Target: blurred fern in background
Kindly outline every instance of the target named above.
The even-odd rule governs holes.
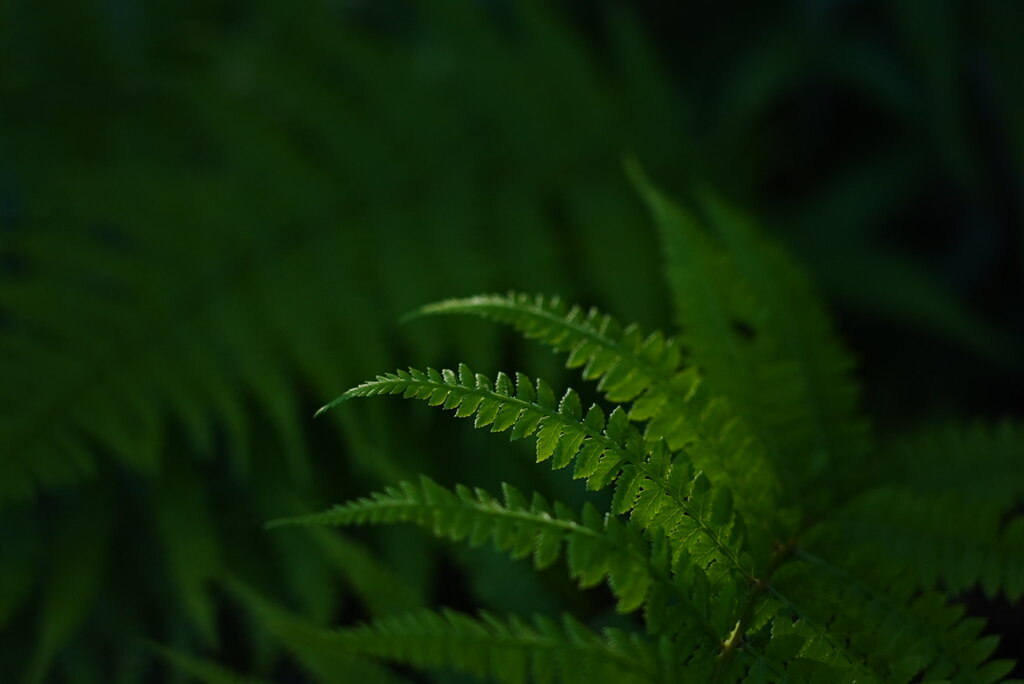
[[[621,170],[622,154],[633,154],[674,188],[709,184],[768,218],[837,303],[877,393],[867,398],[887,431],[922,417],[1020,409],[1020,301],[1024,196],[1024,90],[1020,3],[846,2],[743,3],[742,10],[562,2],[374,2],[46,3],[13,0],[0,7],[0,613],[0,671],[28,681],[144,681],[163,672],[135,636],[280,679],[339,668],[292,649],[303,626],[331,624],[437,603],[545,612],[567,607],[601,621],[611,601],[568,593],[562,576],[533,574],[484,553],[442,551],[403,529],[376,536],[262,533],[261,522],[353,496],[417,474],[494,486],[499,475],[472,455],[481,438],[431,426],[432,416],[369,403],[313,424],[307,416],[338,388],[398,363],[495,367],[505,358],[557,382],[556,361],[472,321],[414,321],[395,334],[392,321],[425,300],[514,288],[592,302],[652,328],[667,318],[653,233]],[[583,503],[563,479],[518,465],[500,477],[575,505]],[[906,365],[921,381],[907,384],[889,371]]]

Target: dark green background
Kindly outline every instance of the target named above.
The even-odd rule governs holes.
[[[561,295],[651,328],[671,325],[655,233],[621,166],[634,155],[660,185],[677,194],[706,185],[743,207],[796,253],[814,277],[860,360],[867,407],[882,434],[923,419],[1021,416],[1024,321],[1024,3],[939,0],[743,2],[168,2],[10,0],[0,5],[0,535],[0,674],[49,681],[146,681],[171,678],[140,645],[141,636],[276,680],[305,681],[227,587],[239,579],[314,623],[341,624],[375,613],[360,594],[356,558],[390,566],[409,595],[396,603],[546,612],[568,607],[595,624],[614,619],[601,592],[574,593],[560,570],[536,576],[524,566],[430,542],[408,529],[326,538],[261,528],[269,517],[315,509],[425,471],[440,481],[489,486],[505,479],[574,502],[583,496],[567,477],[530,468],[527,450],[475,434],[421,407],[386,401],[354,404],[314,423],[312,410],[357,381],[397,366],[471,364],[488,373],[521,369],[565,383],[555,358],[483,324],[453,320],[396,323],[401,313],[438,298],[512,289]],[[1020,609],[969,597],[973,612],[992,616],[1009,655],[1020,651]]]

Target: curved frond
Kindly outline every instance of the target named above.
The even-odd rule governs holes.
[[[589,503],[579,517],[559,502],[552,505],[535,493],[529,501],[511,485],[503,485],[503,500],[498,500],[482,489],[458,485],[452,492],[422,475],[418,483],[406,482],[371,496],[337,506],[322,513],[273,521],[269,526],[296,525],[326,525],[337,526],[409,522],[431,530],[435,536],[479,546],[490,540],[499,551],[507,552],[515,559],[531,557],[537,570],[548,567],[565,555],[571,574],[581,587],[591,587],[606,579],[617,600],[620,613],[635,610],[656,597],[671,595],[674,601],[684,603],[697,634],[714,644],[717,636],[708,623],[708,596],[693,596],[675,582],[671,570],[672,560],[668,542],[662,535],[651,541],[640,532],[641,527],[625,524],[616,516],[603,516]]]
[[[420,308],[415,314],[468,314],[511,325],[521,333],[568,354],[567,367],[582,367],[583,378],[598,381],[598,388],[613,402],[633,402],[627,416],[634,421],[647,421],[645,436],[648,440],[665,439],[673,450],[685,449],[689,457],[719,486],[730,487],[737,495],[738,505],[759,520],[771,519],[784,495],[777,475],[767,460],[763,445],[725,399],[709,391],[697,366],[682,367],[683,355],[679,341],[658,332],[646,335],[635,324],[624,328],[612,317],[593,308],[585,313],[581,307],[567,307],[560,299],[513,293],[446,300]]]
[[[582,367],[583,379],[598,381],[598,388],[611,401],[619,403],[633,400],[662,378],[669,377],[679,369],[683,357],[679,341],[658,332],[646,336],[636,324],[624,327],[611,316],[592,308],[587,311],[578,306],[569,307],[560,298],[511,292],[506,295],[481,295],[458,299],[450,299],[426,305],[415,311],[412,315],[467,314],[510,325],[527,337],[541,342],[569,355],[566,365],[570,368]]]
[[[693,650],[677,644],[652,643],[641,637],[608,628],[603,634],[595,633],[567,615],[559,622],[539,616],[528,622],[517,617],[501,619],[486,613],[477,618],[449,610],[439,612],[423,611],[378,620],[363,626],[338,631],[324,637],[339,647],[359,654],[411,664],[419,668],[447,668],[505,684],[600,684],[676,682],[682,670],[674,670],[671,664],[685,661],[680,655],[691,655]]]
[[[598,489],[615,483],[612,513],[628,513],[643,527],[661,528],[674,546],[674,557],[693,560],[702,568],[714,566],[714,574],[737,572],[743,577],[752,577],[752,563],[745,553],[745,525],[740,525],[732,507],[732,497],[722,488],[715,488],[682,457],[672,455],[662,439],[649,444],[631,424],[621,408],[616,408],[606,420],[602,409],[593,404],[584,417],[578,394],[570,388],[558,403],[552,390],[542,379],[534,383],[520,372],[514,385],[506,374],[499,373],[493,385],[485,376],[474,373],[463,363],[458,372],[412,369],[382,376],[351,389],[320,411],[356,397],[399,394],[455,411],[456,417],[474,417],[475,427],[490,427],[492,432],[509,430],[511,440],[536,434],[538,463],[550,459],[553,468],[565,467],[575,459],[573,478],[585,478],[588,488]]]

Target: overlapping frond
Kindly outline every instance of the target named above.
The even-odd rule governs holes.
[[[979,585],[990,598],[1002,592],[1013,602],[1024,594],[1024,518],[1017,516],[1007,520],[982,506],[967,506],[963,497],[955,494],[923,493],[907,487],[885,486],[874,489],[855,500],[837,519],[837,533],[846,536],[849,541],[870,548],[889,563],[899,567],[923,589],[943,588],[955,595]]]
[[[334,632],[328,639],[339,647],[364,655],[407,663],[423,668],[451,669],[504,684],[599,684],[677,682],[680,672],[672,666],[685,660],[679,656],[690,656],[693,649],[665,641],[653,642],[612,628],[599,635],[567,615],[557,622],[546,617],[535,617],[531,622],[515,617],[504,620],[485,613],[476,618],[450,610],[438,612],[423,611],[378,620],[366,625]]]
[[[673,375],[680,367],[683,357],[680,341],[658,332],[647,335],[635,324],[624,328],[614,317],[593,308],[586,311],[578,306],[567,306],[560,298],[511,292],[506,295],[481,295],[458,299],[450,299],[426,305],[415,311],[414,315],[462,314],[475,316],[512,326],[528,338],[539,341],[569,355],[566,365],[570,368],[580,367],[584,379],[598,381],[598,388],[610,401],[619,403],[633,400],[655,384]]]
[[[1014,601],[1024,593],[1024,520],[1013,510],[1024,495],[1024,471],[1020,455],[1024,452],[1024,433],[1018,424],[1009,421],[991,426],[979,423],[965,426],[946,425],[902,435],[886,445],[885,456],[892,474],[890,479],[867,490],[831,514],[825,528],[829,535],[871,550],[924,590],[941,588],[955,595],[979,585],[989,597],[1002,593]]]
[[[674,545],[674,554],[678,559],[695,548],[700,567],[714,566],[714,574],[736,572],[749,578],[753,562],[745,555],[743,525],[737,523],[729,492],[713,488],[684,458],[672,455],[663,440],[651,443],[643,438],[619,406],[605,419],[603,409],[593,404],[584,416],[578,394],[570,388],[558,402],[552,389],[541,379],[535,383],[519,372],[515,384],[507,374],[499,373],[494,383],[463,364],[457,373],[451,370],[399,371],[356,386],[320,411],[356,397],[399,394],[455,411],[455,416],[474,417],[475,427],[489,427],[492,432],[509,431],[511,440],[536,434],[537,462],[550,460],[553,468],[565,467],[575,460],[573,477],[585,479],[588,487],[596,490],[615,483],[612,513],[629,514],[643,527],[662,529]],[[715,524],[708,524],[707,515],[716,515]]]
[[[964,607],[950,604],[947,595],[933,591],[921,592],[912,578],[904,575],[899,567],[883,561],[869,549],[846,546],[842,566],[803,550],[798,555],[799,563],[790,564],[776,576],[777,587],[788,596],[800,596],[799,602],[780,598],[786,614],[803,623],[806,636],[829,646],[836,658],[865,673],[865,678],[886,682],[947,681],[964,683],[1001,681],[1015,663],[1005,660],[988,661],[998,642],[997,636],[981,636],[985,620],[973,618],[964,619]]]
[[[560,503],[550,504],[536,492],[529,501],[511,485],[503,485],[503,497],[500,501],[479,487],[473,490],[459,484],[453,491],[442,487],[424,476],[416,483],[406,482],[373,495],[337,506],[322,513],[275,521],[270,525],[350,525],[410,522],[431,530],[437,536],[478,546],[491,541],[497,549],[517,558],[531,557],[537,570],[550,566],[565,555],[571,574],[583,588],[590,587],[606,579],[617,600],[620,612],[633,611],[656,597],[685,603],[693,629],[702,639],[714,643],[716,635],[708,623],[708,595],[703,596],[701,605],[696,604],[697,599],[674,582],[669,541],[661,534],[652,541],[643,534],[639,526],[625,524],[616,516],[603,516],[589,503],[579,516]],[[695,554],[704,553],[700,558],[707,566],[716,549],[695,543]]]
[[[646,421],[645,438],[651,440],[665,439],[672,450],[683,450],[719,486],[728,487],[737,494],[738,506],[759,521],[783,521],[786,515],[779,515],[778,504],[783,497],[778,477],[769,464],[762,445],[725,399],[710,392],[703,382],[701,368],[681,365],[684,358],[680,342],[659,332],[646,335],[635,324],[624,328],[612,317],[593,308],[585,313],[581,307],[567,307],[560,299],[513,293],[446,300],[420,308],[415,314],[470,314],[510,325],[525,335],[568,354],[567,367],[582,367],[583,378],[598,381],[598,387],[611,402],[633,402],[627,416],[634,421]]]
[[[667,199],[645,179],[639,169],[631,168],[635,181],[647,201],[664,240],[668,273],[679,321],[694,363],[706,371],[706,380],[714,395],[727,399],[767,450],[787,485],[787,491],[798,497],[809,512],[827,507],[826,493],[833,496],[857,474],[848,471],[867,454],[866,425],[857,412],[858,387],[850,375],[851,361],[831,330],[830,324],[803,274],[785,253],[752,228],[744,217],[714,198],[704,195],[701,204],[707,222]],[[709,225],[721,240],[718,244],[705,225]]]

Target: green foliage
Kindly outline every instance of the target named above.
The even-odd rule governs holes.
[[[641,615],[642,631],[598,633],[564,613],[562,629],[548,618],[498,620],[486,612],[475,618],[449,610],[407,612],[315,637],[345,653],[458,672],[512,684],[530,681],[961,682],[1002,682],[1014,662],[990,658],[999,640],[952,600],[974,585],[1015,600],[1024,590],[1024,520],[1013,508],[1024,495],[1018,476],[1024,436],[1018,425],[954,427],[872,446],[849,362],[809,284],[791,258],[716,198],[703,197],[698,213],[673,204],[633,172],[662,232],[681,332],[676,337],[622,326],[610,316],[543,297],[483,295],[425,306],[417,314],[469,314],[507,324],[564,354],[614,407],[610,412],[596,403],[584,410],[579,393],[571,389],[558,396],[545,381],[498,373],[493,381],[462,363],[457,370],[398,370],[354,387],[320,411],[355,398],[390,395],[419,399],[511,439],[534,438],[536,461],[571,470],[591,490],[611,490],[606,512],[587,502],[581,513],[505,484],[500,499],[481,488],[445,488],[426,476],[317,514],[283,519],[271,525],[348,526],[412,523],[450,541],[492,546],[541,570],[565,556],[570,576],[584,589],[606,580],[621,613]],[[1002,483],[969,478],[964,469],[980,467]]]
[[[978,280],[1001,263],[1000,225],[1016,231],[1024,153],[1019,7],[1011,0],[975,3],[956,14],[947,3],[885,3],[847,13],[844,3],[795,3],[776,16],[762,3],[746,2],[749,27],[708,5],[675,22],[672,11],[603,3],[311,0],[291,9],[274,0],[136,3],[7,1],[0,11],[0,397],[0,673],[14,680],[145,683],[160,666],[129,645],[130,635],[145,635],[179,654],[196,653],[267,680],[294,666],[323,679],[354,661],[336,654],[314,662],[269,625],[272,612],[254,609],[253,595],[312,630],[358,615],[377,619],[423,608],[450,574],[469,577],[460,597],[498,611],[575,611],[584,623],[634,629],[635,613],[608,618],[601,593],[575,594],[561,575],[433,545],[414,530],[379,527],[371,537],[312,528],[262,534],[258,524],[428,473],[439,482],[469,481],[499,491],[476,437],[422,440],[423,413],[404,421],[378,404],[351,405],[311,426],[314,402],[378,369],[465,360],[479,370],[517,362],[564,386],[550,356],[523,349],[474,321],[422,321],[395,333],[393,318],[429,299],[513,287],[584,299],[650,326],[665,318],[653,232],[641,230],[642,208],[620,173],[620,154],[629,150],[678,186],[696,177],[753,207],[800,254],[831,301],[898,322],[876,334],[896,359],[913,357],[891,339],[909,322],[928,330],[927,344],[952,342],[1003,368],[1019,367],[1017,347],[986,319],[1001,312]],[[640,487],[630,518],[667,514],[658,493],[707,502],[699,513],[651,521],[642,539],[689,530],[729,498],[739,516],[722,546],[696,532],[687,551],[710,571],[708,588],[650,579],[643,604],[646,621],[669,623],[653,609],[687,598],[725,616],[737,600],[713,593],[798,525],[803,510],[842,517],[817,544],[852,535],[892,555],[925,588],[982,585],[987,593],[1015,595],[1016,526],[1002,522],[1016,496],[1015,428],[989,453],[985,426],[953,433],[982,435],[938,471],[922,456],[936,445],[865,448],[857,420],[848,420],[852,383],[831,383],[829,363],[847,363],[832,347],[790,346],[822,322],[808,313],[780,332],[789,296],[809,313],[815,305],[761,244],[745,249],[737,226],[707,250],[736,249],[733,269],[751,281],[736,310],[773,320],[741,362],[766,372],[755,395],[729,374],[705,375],[692,338],[641,333],[547,300],[493,297],[490,309],[467,299],[466,312],[501,319],[558,347],[624,411],[645,441],[642,456],[621,465],[616,510]],[[551,461],[574,460],[559,473],[503,461],[500,477],[580,512],[607,502],[558,476],[577,470],[566,423]],[[966,228],[942,256],[899,249],[920,219],[932,229],[930,192],[952,201]],[[942,369],[938,399],[878,415],[896,425],[946,399],[959,406],[961,386]],[[882,492],[864,490],[881,466],[858,468],[847,450],[908,471]],[[876,399],[929,391],[893,372],[877,386]],[[690,458],[656,483],[662,464],[645,451],[660,442]],[[933,517],[935,506],[980,507],[978,523]],[[980,491],[966,502],[934,481],[918,487],[925,472]],[[829,123],[792,130],[788,113],[808,106]],[[879,128],[867,146],[856,133],[862,119]],[[690,554],[655,560],[685,572]],[[1003,296],[1007,321],[1017,315],[1017,300]],[[730,563],[723,546],[749,553]]]

